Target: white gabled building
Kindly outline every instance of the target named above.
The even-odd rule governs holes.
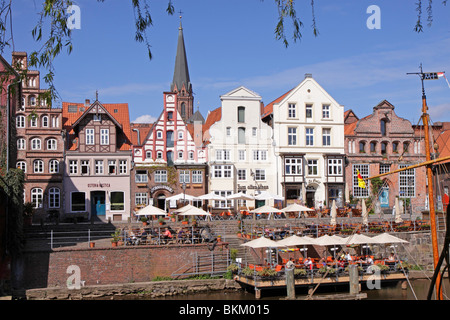
[[[256,195],[263,191],[267,191],[276,194],[276,180],[274,155],[272,147],[272,128],[261,120],[260,116],[262,108],[261,97],[253,91],[241,86],[221,96],[221,107],[210,112],[205,122],[206,139],[208,144],[209,183],[208,190],[224,196],[234,193],[241,192],[252,195]],[[233,202],[215,201],[213,206],[220,209],[229,208],[235,205]],[[246,206],[250,208],[262,206],[264,202],[247,201]],[[244,206],[243,202],[238,206]]]
[[[294,88],[265,107],[262,115],[263,121],[272,125],[274,131],[275,153],[277,157],[278,187],[287,204],[294,202],[302,202],[309,206],[318,208],[330,204],[334,199],[341,207],[344,203],[345,178],[344,123],[344,107],[337,102],[314,80],[310,74],[306,74],[304,80]]]

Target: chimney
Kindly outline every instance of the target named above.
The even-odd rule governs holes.
[[[85,100],[85,105],[86,107],[90,106],[90,100],[88,99]]]
[[[310,73],[306,73],[305,75],[305,79],[308,78],[312,78],[312,74]]]

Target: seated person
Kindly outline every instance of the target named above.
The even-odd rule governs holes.
[[[162,237],[166,239],[170,238],[170,239],[172,238],[172,234],[168,228],[165,228],[165,230],[162,236],[164,236]]]

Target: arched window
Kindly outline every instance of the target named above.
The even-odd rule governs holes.
[[[44,171],[44,162],[41,160],[34,160],[33,165],[33,173],[43,173]]]
[[[396,141],[392,143],[392,151],[393,153],[397,153],[399,152],[398,148],[399,146],[399,142]]]
[[[238,130],[238,143],[241,144],[245,144],[245,128],[241,127],[239,127]]]
[[[47,150],[57,150],[57,140],[52,138],[47,140]]]
[[[382,136],[386,136],[386,123],[387,125],[386,119],[385,121],[384,119],[380,121],[380,132]]]
[[[33,205],[34,208],[42,208],[43,192],[44,191],[40,188],[35,188],[31,190],[31,201]]]
[[[18,161],[16,164],[16,168],[19,169],[21,169],[25,174],[26,172],[26,162],[24,161]]]
[[[17,149],[20,150],[25,150],[26,148],[26,140],[23,138],[18,138],[17,141]]]
[[[173,147],[174,147],[174,138],[173,131],[167,131],[166,134],[166,145],[168,148]]]
[[[19,128],[25,128],[25,116],[21,115],[18,115],[16,118],[16,127]]]
[[[365,145],[366,145],[364,141],[360,141],[362,142],[359,142],[359,153],[365,153]]]
[[[41,122],[42,127],[48,127],[49,125],[49,117],[45,115],[45,116],[42,117],[42,124]]]
[[[33,138],[31,141],[31,149],[34,150],[40,150],[41,148],[41,142],[40,138]]]
[[[382,142],[381,145],[381,152],[383,155],[387,153],[387,142]]]
[[[404,142],[403,145],[403,153],[409,153],[409,149],[410,143],[408,142]]]
[[[376,147],[377,143],[375,141],[371,141],[373,142],[370,142],[370,152],[372,153],[376,153]]]
[[[59,173],[59,161],[57,160],[50,160],[49,163],[49,173],[55,174],[53,173]]]

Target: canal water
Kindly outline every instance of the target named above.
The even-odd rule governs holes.
[[[404,290],[400,282],[382,285],[381,289],[374,289],[370,290],[363,287],[361,292],[367,294],[367,300],[426,300],[430,284],[430,280],[422,279],[410,281],[412,288],[408,285]],[[218,300],[222,301],[231,300],[257,300],[253,291],[243,291],[215,292],[201,293],[186,295],[179,295],[164,297],[154,298],[144,295],[132,295],[128,296],[114,297],[114,300],[163,300],[167,301],[186,300]],[[268,289],[261,291],[261,300],[283,300],[286,296],[286,290],[279,289],[275,290]],[[348,286],[343,285],[342,287],[333,289],[327,288],[320,288],[314,292],[314,296],[325,295],[331,295],[334,293],[348,293]],[[306,289],[302,289],[296,288],[296,298],[300,300],[306,298],[308,293]],[[444,296],[447,292],[450,297],[450,288],[448,279],[443,279],[443,290]]]

